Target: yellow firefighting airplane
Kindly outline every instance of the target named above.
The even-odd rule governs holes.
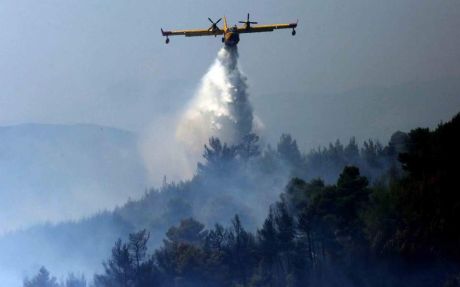
[[[251,22],[249,19],[250,15],[248,13],[246,21],[239,21],[239,23],[245,24],[240,27],[236,25],[232,27],[228,27],[226,17],[223,17],[224,21],[224,26],[222,30],[216,25],[223,19],[221,18],[215,22],[208,18],[208,20],[213,24],[207,29],[184,30],[170,31],[164,31],[161,28],[162,35],[166,37],[166,45],[170,42],[169,36],[183,35],[187,37],[200,36],[212,36],[223,35],[222,40],[223,43],[228,46],[234,46],[238,44],[239,40],[239,34],[244,33],[270,32],[276,29],[292,29],[292,35],[294,36],[296,32],[297,23],[285,24],[261,25],[256,25],[252,26],[252,24],[258,24],[258,22]]]

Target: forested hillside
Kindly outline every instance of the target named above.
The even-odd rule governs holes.
[[[156,248],[161,245],[164,234],[170,226],[178,224],[182,218],[192,217],[208,226],[212,226],[217,222],[225,223],[237,213],[248,230],[254,231],[263,221],[271,204],[277,200],[281,192],[292,177],[298,177],[307,180],[320,177],[327,183],[334,183],[345,165],[355,165],[372,181],[379,179],[391,170],[397,174],[400,169],[397,159],[397,152],[403,149],[407,135],[397,131],[386,146],[372,140],[366,141],[360,145],[352,138],[349,143],[343,144],[338,141],[326,147],[320,147],[308,152],[299,150],[296,140],[291,135],[282,135],[275,147],[261,146],[256,135],[248,135],[240,145],[229,146],[215,138],[210,139],[204,150],[202,162],[197,166],[196,175],[190,180],[176,183],[165,181],[161,188],[148,190],[141,199],[132,200],[110,212],[103,211],[96,215],[81,220],[35,226],[0,238],[0,250],[3,255],[0,259],[1,266],[9,266],[1,272],[8,272],[8,267],[12,270],[36,270],[41,263],[62,275],[69,271],[91,273],[101,268],[100,261],[109,255],[111,245],[118,237],[125,238],[131,232],[146,229],[151,233],[149,248]],[[68,148],[63,145],[66,156]],[[69,253],[69,245],[73,247]],[[119,180],[127,177],[123,175]]]
[[[179,184],[166,184],[160,192],[150,191],[142,200],[129,203],[111,214],[130,224],[129,228],[139,230],[116,242],[101,271],[94,278],[94,286],[459,286],[460,238],[458,223],[460,216],[460,196],[455,188],[460,158],[460,114],[432,131],[420,128],[411,131],[408,135],[396,133],[386,148],[368,141],[360,151],[352,140],[345,148],[339,143],[303,156],[290,136],[283,136],[276,149],[259,150],[256,136],[249,137],[245,143],[238,146],[227,146],[212,138],[204,153],[205,163],[198,166],[198,173],[192,181]],[[327,166],[337,162],[343,163],[340,174],[335,182],[324,181],[314,165]],[[281,170],[287,170],[292,178],[279,196],[272,189],[278,188],[274,176]],[[24,286],[58,286],[54,285],[34,285],[35,280],[54,283],[46,268],[41,270],[36,277],[25,281]],[[261,220],[251,199],[272,200]],[[159,242],[158,226],[172,225],[167,231],[163,243],[150,252],[148,242]],[[85,280],[70,276],[76,282],[84,286]],[[152,220],[149,214],[162,214]],[[209,205],[220,212],[208,210]],[[168,207],[159,212],[160,205]]]
[[[230,224],[225,226],[218,223],[213,226],[182,214],[184,218],[169,228],[161,246],[150,252],[147,244],[153,234],[145,229],[130,234],[126,240],[117,240],[112,249],[112,253],[104,263],[103,270],[94,276],[94,286],[460,286],[460,233],[457,225],[460,214],[460,197],[455,186],[459,170],[460,150],[460,114],[433,131],[421,128],[413,130],[407,135],[404,150],[397,155],[403,171],[391,167],[379,180],[370,182],[356,166],[345,166],[335,183],[329,184],[320,179],[305,180],[297,177],[292,178],[276,202],[271,205],[264,220],[254,229],[245,225],[239,215],[229,217]],[[212,141],[205,153],[208,163],[200,168],[201,172],[195,180],[206,180],[211,171],[220,172],[222,168],[234,168],[230,148]],[[24,286],[58,286],[45,268],[36,277],[25,281]],[[86,286],[85,279],[70,276],[78,285],[63,284],[63,286]],[[43,282],[50,285],[35,285],[39,278]],[[211,168],[212,164],[220,164]]]

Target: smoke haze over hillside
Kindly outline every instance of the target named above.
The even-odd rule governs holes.
[[[66,220],[75,220],[105,209],[111,209],[123,203],[130,197],[136,198],[142,195],[144,189],[148,186],[147,175],[137,148],[138,137],[133,133],[117,129],[93,125],[57,125],[29,124],[9,127],[0,127],[0,208],[0,234],[44,222],[58,222]]]
[[[143,147],[146,162],[150,169],[154,182],[158,183],[163,175],[176,180],[189,177],[194,173],[196,165],[202,158],[203,147],[211,137],[218,137],[221,141],[230,145],[239,144],[244,137],[252,132],[259,132],[262,128],[262,122],[254,114],[249,98],[247,79],[241,71],[238,62],[239,55],[237,47],[225,47],[220,49],[214,62],[202,79],[197,91],[182,113],[177,116],[177,120],[172,117],[161,119],[161,124],[150,130]],[[169,166],[167,162],[173,162],[174,166]],[[174,135],[171,130],[175,129]]]
[[[345,164],[357,165],[368,179],[379,177],[391,166],[398,167],[392,136],[397,130],[402,143],[408,131],[417,127],[433,127],[457,114],[460,104],[460,38],[457,34],[460,23],[460,2],[456,0],[436,1],[427,0],[349,1],[285,1],[264,0],[223,2],[199,1],[140,1],[104,0],[98,1],[4,0],[0,12],[0,186],[0,280],[14,287],[43,264],[60,276],[71,270],[90,273],[98,268],[117,238],[144,228],[152,230],[151,245],[160,244],[167,229],[189,215],[208,225],[224,222],[238,212],[248,228],[260,227],[270,204],[277,200],[286,183],[293,176],[308,179],[320,177],[332,185]],[[271,33],[242,34],[238,48],[223,47],[219,37],[176,37],[165,47],[159,29],[206,28],[207,19],[225,14],[231,26],[248,13],[261,24],[300,20],[297,35],[292,37],[290,31]],[[238,144],[251,132],[254,140],[248,144],[256,156],[241,156]],[[28,226],[47,221],[58,224]],[[209,137],[218,137],[220,141],[209,142]],[[24,227],[22,231],[2,234]],[[370,138],[381,141],[363,142]],[[100,210],[110,210],[94,216]]]

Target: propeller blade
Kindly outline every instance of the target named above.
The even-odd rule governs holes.
[[[215,24],[218,24],[222,19],[221,17]]]
[[[250,15],[248,12],[247,16],[247,20],[245,21],[240,21],[238,22],[244,24],[248,25],[253,24],[258,24],[258,22],[250,21]]]
[[[212,19],[208,17],[208,19],[210,22],[214,24],[215,23],[211,20]]]

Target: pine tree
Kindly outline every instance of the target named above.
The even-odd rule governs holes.
[[[39,270],[38,274],[31,279],[30,280],[26,278],[24,281],[23,286],[26,287],[59,287],[59,285],[56,281],[56,277],[51,277],[49,272],[45,267],[41,267]]]

